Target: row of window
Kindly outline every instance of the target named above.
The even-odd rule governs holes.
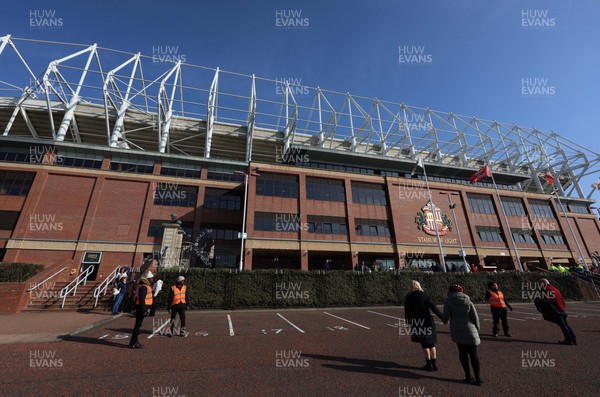
[[[505,242],[501,229],[499,227],[477,226],[476,230],[479,240],[483,242]],[[550,245],[564,245],[565,243],[564,239],[560,231],[546,230],[540,230],[540,235],[544,243]],[[513,238],[516,243],[521,243],[536,244],[536,240],[530,229],[511,229],[511,231]]]

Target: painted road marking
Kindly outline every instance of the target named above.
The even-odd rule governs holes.
[[[338,316],[336,316],[327,312],[323,312],[323,313],[333,317],[347,322],[363,328],[369,330],[370,330],[370,328],[365,326],[351,321]]]
[[[334,326],[333,328],[327,327],[325,327],[331,331],[344,331],[348,330],[348,328],[341,326]]]
[[[270,331],[275,331],[276,335],[277,334],[283,331],[283,329],[270,329]],[[263,329],[262,328],[262,333],[265,334],[269,333],[268,332],[267,330]]]
[[[369,310],[368,311],[368,312],[374,314],[387,317],[392,318],[399,320],[401,319],[401,318],[377,312]]]
[[[227,315],[229,327],[230,336],[234,336],[235,335],[234,332],[231,317],[230,315]]]
[[[288,320],[279,313],[277,313],[277,315],[289,324],[296,329],[301,333],[305,333],[305,331],[304,331],[294,324]]]
[[[130,338],[130,336],[126,334],[118,334],[116,335],[111,339],[116,340],[126,339]]]
[[[111,334],[108,334],[104,335],[98,338],[100,340],[105,338],[106,337],[110,335]]]
[[[209,335],[209,333],[204,331],[199,331],[201,332],[196,332],[195,335],[197,336],[201,336],[205,337]]]
[[[163,327],[168,324],[170,324],[170,320],[166,320],[163,324],[150,335],[146,338],[148,339],[153,338],[156,334],[160,332]]]

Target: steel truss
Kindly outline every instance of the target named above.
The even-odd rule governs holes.
[[[591,198],[592,190],[586,195],[580,184],[582,178],[599,172],[600,155],[553,132],[422,108],[306,86],[294,78],[273,80],[194,65],[179,61],[157,61],[152,57],[92,46],[19,39],[7,35],[0,38],[0,95],[3,108],[12,108],[7,123],[0,126],[3,136],[10,134],[19,115],[33,138],[87,144],[76,120],[82,116],[78,109],[83,104],[100,107],[104,115],[104,132],[87,130],[87,134],[105,134],[107,146],[164,153],[188,154],[191,147],[201,148],[204,158],[211,158],[215,134],[226,126],[238,126],[244,133],[246,163],[252,159],[253,140],[275,139],[286,151],[291,147],[309,147],[403,160],[415,160],[420,153],[428,163],[475,170],[487,162],[494,172],[515,174],[529,177],[522,185],[524,190],[550,194],[553,188],[545,182],[544,175],[549,171],[557,178],[561,197]],[[51,53],[65,53],[57,60],[43,60],[30,46],[53,47]],[[43,105],[48,114],[48,125],[32,121],[31,109],[39,109]],[[39,132],[48,126],[50,131],[47,137]],[[141,119],[145,126],[133,127]],[[58,114],[62,116],[60,123],[54,123]],[[175,139],[173,129],[180,131]],[[32,70],[42,70],[37,76]]]

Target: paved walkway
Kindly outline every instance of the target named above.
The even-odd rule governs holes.
[[[75,334],[112,320],[117,317],[110,314],[110,312],[94,311],[85,312],[65,311],[54,311],[50,312],[29,312],[0,316],[0,344],[31,343],[51,342],[58,341],[60,336]]]

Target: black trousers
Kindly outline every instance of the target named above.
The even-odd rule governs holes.
[[[143,311],[140,305],[136,306],[136,319],[130,342],[130,345],[135,345],[133,344],[139,343],[138,339],[140,332],[141,327],[144,319],[144,309]]]
[[[509,334],[509,327],[507,319],[507,309],[505,308],[491,306],[491,311],[493,319],[493,334],[497,334],[499,330],[499,325],[500,319],[502,322],[502,326],[504,334]]]
[[[186,318],[185,314],[186,310],[186,305],[184,304],[176,304],[178,305],[173,305],[171,309],[171,334],[173,334],[173,330],[175,325],[175,319],[178,313],[181,323],[181,327],[183,330],[186,326]]]
[[[576,342],[576,337],[573,331],[567,321],[567,313],[563,313],[558,314],[557,322],[556,322],[559,326],[560,327],[566,341]]]
[[[470,378],[471,371],[470,370],[470,365],[472,366],[474,374],[476,379],[480,379],[480,364],[477,353],[477,346],[471,345],[457,344],[459,351],[459,358],[462,366],[465,373],[465,378]]]

